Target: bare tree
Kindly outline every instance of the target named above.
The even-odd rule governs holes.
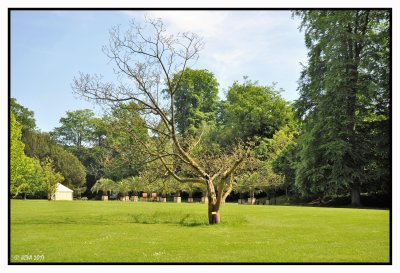
[[[230,154],[224,154],[212,159],[213,164],[205,164],[204,159],[199,159],[192,153],[193,147],[199,144],[201,138],[188,145],[176,131],[174,97],[181,80],[172,81],[174,75],[183,76],[185,69],[197,61],[199,52],[203,46],[203,41],[198,35],[188,32],[172,35],[167,34],[163,22],[159,19],[153,19],[145,18],[145,23],[142,25],[134,21],[130,22],[129,29],[125,32],[121,31],[119,27],[115,27],[110,30],[110,36],[109,45],[103,48],[104,52],[116,66],[115,72],[118,76],[118,84],[104,83],[101,76],[82,74],[73,80],[73,90],[84,97],[102,104],[110,104],[114,107],[130,107],[134,101],[136,107],[144,121],[141,125],[148,129],[151,136],[147,142],[137,138],[146,153],[159,161],[168,173],[180,182],[205,183],[209,200],[208,208],[209,224],[215,224],[220,222],[220,206],[232,189],[233,176],[235,171],[244,159],[247,151],[241,144]],[[192,171],[183,175],[174,166],[183,164]],[[212,169],[206,167],[211,165]]]

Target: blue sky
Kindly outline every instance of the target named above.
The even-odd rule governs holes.
[[[296,19],[292,19],[289,11],[216,11],[85,11],[11,11],[11,96],[16,98],[19,103],[34,111],[38,129],[48,132],[58,125],[59,120],[68,111],[86,108],[93,109],[97,115],[101,115],[100,108],[75,96],[71,89],[72,78],[80,72],[103,74],[108,80],[113,78],[113,66],[100,49],[108,42],[108,30],[115,25],[126,25],[132,17],[142,21],[145,12],[149,16],[162,18],[170,32],[193,31],[204,38],[205,46],[194,69],[207,69],[214,73],[220,84],[220,96],[223,97],[224,92],[235,80],[241,81],[245,75],[263,85],[268,85],[276,81],[277,87],[285,90],[281,95],[286,99],[292,101],[298,97],[297,84],[301,68],[300,62],[306,63],[306,52],[303,35],[297,28],[300,22]]]

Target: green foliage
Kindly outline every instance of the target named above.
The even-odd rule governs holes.
[[[202,122],[212,123],[216,123],[216,114],[218,102],[218,83],[213,74],[207,70],[198,70],[186,69],[183,74],[178,74],[174,76],[173,82],[180,81],[174,97],[175,101],[176,117],[177,128],[180,133],[185,136],[192,135],[198,130]]]
[[[41,163],[43,171],[43,177],[46,187],[48,196],[48,200],[52,199],[56,191],[58,183],[62,183],[64,181],[64,177],[58,172],[55,170],[53,161],[49,158],[45,158]]]
[[[285,184],[281,185],[293,193],[297,193],[297,189],[295,187],[295,181],[297,164],[299,163],[300,159],[298,158],[299,150],[299,144],[295,141],[291,141],[288,145],[283,148],[281,152],[277,155],[276,159],[272,163],[273,171],[279,174],[284,176],[284,183]]]
[[[279,130],[275,132],[272,138],[261,138],[258,144],[255,149],[255,154],[256,152],[258,158],[264,161],[269,161],[274,162],[280,154],[292,141],[294,137],[298,135],[298,130],[289,127],[289,126],[285,125]]]
[[[114,108],[111,116],[106,118],[104,125],[104,130],[106,133],[106,138],[101,149],[101,153],[100,158],[103,175],[117,181],[126,177],[138,175],[143,166],[143,163],[146,159],[143,153],[143,143],[147,143],[148,135],[147,129],[143,127],[143,119],[140,117],[138,107],[134,103],[130,103],[119,108]]]
[[[76,157],[71,153],[65,150],[61,146],[55,145],[52,150],[50,156],[54,161],[55,168],[62,174],[65,179],[65,184],[69,187],[75,189],[80,188],[84,186],[86,181],[86,175],[85,168],[82,164],[77,157]]]
[[[255,147],[253,155],[245,162],[245,166],[242,167],[243,170],[236,180],[236,185],[235,190],[240,193],[250,192],[252,196],[256,191],[265,191],[268,195],[271,191],[275,191],[283,186],[286,186],[286,179],[283,173],[277,171],[273,166],[280,164],[277,160],[284,150],[291,144],[293,139],[298,133],[295,129],[291,128],[287,125],[285,125],[279,130],[275,132],[272,138],[266,138],[256,139],[259,144]]]
[[[188,196],[191,197],[193,193],[197,191],[200,192],[204,192],[206,191],[205,187],[207,187],[203,184],[197,183],[186,183],[182,185],[182,191],[186,192],[190,195]]]
[[[25,131],[22,136],[22,141],[24,142],[25,146],[25,152],[28,156],[33,157],[39,158],[41,160],[49,156],[51,152],[52,148],[51,147],[56,144],[55,142],[51,140],[49,134],[45,133],[38,132],[32,131]]]
[[[20,171],[22,168],[20,164],[24,159],[23,159],[25,155],[24,152],[24,145],[22,141],[21,140],[21,131],[22,127],[21,125],[16,119],[13,113],[11,113],[10,118],[10,158],[11,164],[10,168],[11,174],[11,181],[13,184],[17,180],[16,176],[20,174]]]
[[[10,102],[10,110],[14,115],[17,121],[21,124],[22,124],[23,129],[32,130],[36,129],[36,125],[34,117],[34,112],[23,106],[17,103],[16,99],[11,97]]]
[[[13,112],[11,112],[10,119],[10,189],[12,195],[17,196],[22,193],[26,196],[26,194],[35,194],[43,190],[43,172],[38,160],[26,156],[24,152],[24,144],[21,140],[21,134],[22,126],[16,119]]]
[[[139,128],[143,123],[138,110],[138,106],[133,103],[121,105],[114,108],[111,115],[106,117],[101,118],[95,117],[92,111],[87,109],[68,112],[66,117],[59,119],[62,126],[55,128],[51,135],[70,152],[78,158],[82,163],[88,176],[88,188],[92,187],[94,182],[101,177],[108,177],[116,181],[118,181],[126,177],[138,174],[142,165],[141,160],[144,161],[142,150],[141,141],[145,141],[148,136],[146,128]],[[62,174],[69,180],[67,176],[74,173]],[[75,175],[83,174],[80,172]]]
[[[272,190],[276,190],[282,185],[284,181],[284,177],[279,174],[274,172],[272,168],[272,160],[261,161],[256,154],[246,160],[241,172],[235,179],[236,183],[234,189],[236,192],[243,193],[250,192],[251,199],[254,198],[254,193],[262,191],[268,193]]]
[[[140,178],[138,177],[131,176],[123,179],[116,184],[118,184],[117,188],[118,192],[125,194],[129,193],[127,192],[132,192],[136,195],[143,188],[143,184]]]
[[[102,178],[98,180],[97,180],[93,187],[91,189],[92,192],[96,192],[97,193],[100,191],[104,192],[103,193],[103,195],[105,195],[112,192],[113,191],[117,190],[117,185],[113,180],[106,178]]]
[[[95,180],[105,175],[109,175],[106,171],[105,160],[103,156],[108,153],[105,147],[108,122],[107,118],[101,118],[95,117],[93,111],[88,109],[83,109],[81,110],[67,112],[67,116],[60,119],[61,126],[55,129],[50,133],[53,139],[54,139],[66,149],[80,160],[84,167],[87,175],[90,178],[88,182],[88,188],[92,186]]]
[[[294,126],[294,115],[291,107],[288,102],[281,98],[278,91],[275,90],[274,86],[260,86],[255,82],[250,81],[245,78],[245,82],[241,84],[236,81],[229,89],[227,95],[227,99],[223,104],[223,117],[224,137],[228,142],[232,141],[236,138],[244,140],[255,136],[271,138],[275,132],[285,125]]]
[[[306,126],[303,134],[299,139],[299,163],[296,168],[296,184],[303,192],[324,193],[337,193],[361,186],[366,190],[374,188],[388,188],[390,164],[388,155],[390,150],[389,119],[390,92],[389,65],[390,13],[385,10],[319,10],[307,11],[303,10],[294,13],[302,19],[301,27],[305,32],[306,45],[309,50],[308,64],[303,70],[299,83],[300,98],[296,102],[297,111],[305,120]],[[371,187],[371,183],[381,184],[381,187]],[[376,134],[381,135],[382,139],[377,143]],[[386,146],[379,145],[386,142]]]
[[[85,183],[86,179],[86,175],[85,168],[76,156],[67,151],[59,145],[54,142],[49,135],[49,134],[31,131],[25,131],[23,135],[23,140],[25,144],[25,151],[28,156],[37,158],[42,161],[47,158],[51,159],[56,171],[61,173],[65,180],[66,185],[74,189],[82,187]]]
[[[171,194],[175,193],[179,195],[181,192],[188,188],[189,185],[184,184],[186,183],[181,183],[170,176],[168,176],[168,177],[156,180],[155,184],[154,182],[154,187],[155,191],[161,193],[164,197]]]
[[[83,146],[91,145],[93,142],[97,142],[99,138],[98,134],[101,130],[101,125],[98,124],[98,120],[94,121],[94,114],[92,110],[86,109],[81,110],[71,111],[66,112],[67,116],[60,119],[61,126],[53,129],[55,130],[51,134],[54,139],[59,143],[66,146],[74,146],[80,148]],[[99,127],[95,128],[96,124]]]

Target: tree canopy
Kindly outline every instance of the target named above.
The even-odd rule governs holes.
[[[36,129],[36,122],[35,120],[33,111],[32,111],[18,103],[16,99],[11,97],[10,102],[10,110],[14,115],[16,120],[21,124],[23,129],[34,130]]]
[[[218,103],[218,83],[213,73],[212,73],[207,70],[194,70],[187,68],[180,74],[174,75],[173,82],[180,81],[175,95],[176,120],[178,132],[183,136],[192,135],[200,128],[202,122],[212,123],[216,123],[216,119]]]
[[[99,139],[94,133],[95,126],[93,121],[94,117],[94,112],[88,109],[84,109],[82,110],[70,111],[66,112],[67,116],[60,119],[61,126],[53,129],[52,136],[59,142],[66,146],[74,146],[78,148],[78,149],[86,145],[91,145],[95,141]]]
[[[227,93],[227,98],[223,105],[223,125],[225,129],[226,138],[231,139],[237,138],[242,139],[251,138],[255,136],[271,138],[277,130],[283,126],[294,122],[294,116],[290,104],[282,98],[277,90],[272,86],[260,86],[257,82],[253,82],[245,78],[244,83],[235,82],[229,89]]]

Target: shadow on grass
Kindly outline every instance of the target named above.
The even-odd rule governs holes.
[[[12,225],[24,225],[28,224],[33,225],[74,225],[78,224],[97,225],[113,225],[123,223],[148,224],[167,224],[188,227],[192,227],[209,226],[207,215],[203,214],[191,214],[189,213],[183,214],[172,212],[155,212],[153,213],[146,213],[142,214],[138,213],[134,213],[118,215],[102,215],[79,217],[70,217],[46,218],[25,218],[20,220],[12,221]],[[240,215],[230,215],[223,218],[221,224],[217,226],[240,226],[248,222],[244,216]]]
[[[177,215],[173,215],[166,214],[155,213],[151,215],[137,214],[130,215],[130,221],[128,222],[139,224],[172,224],[189,227],[204,226],[208,225],[207,221],[201,217],[197,217],[189,214],[183,216],[177,217]]]
[[[187,227],[209,226],[207,217],[198,215],[186,214],[184,216],[175,214],[171,215],[172,214],[162,214],[157,212],[151,215],[147,214],[146,215],[142,214],[130,214],[128,222],[138,224],[167,224],[178,225]],[[224,225],[237,226],[242,225],[247,223],[247,219],[243,216],[237,215],[238,216],[228,217],[223,220],[221,224]]]

